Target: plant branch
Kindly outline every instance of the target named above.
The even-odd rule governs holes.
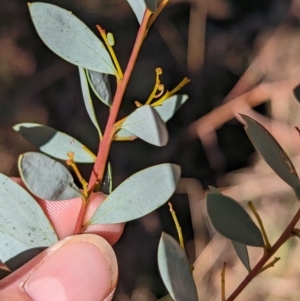
[[[67,165],[71,166],[81,184],[82,184],[83,190],[84,200],[86,201],[88,197],[88,184],[82,176],[75,162],[74,161],[74,153],[72,152],[70,152],[66,155],[68,155],[70,159],[69,158],[66,162]]]
[[[169,1],[170,0],[163,0],[159,6],[158,7],[156,11],[151,17],[149,20],[149,22],[147,27],[148,29],[146,30],[150,30],[149,29],[155,20]]]
[[[113,139],[114,131],[115,131],[114,126],[118,114],[125,90],[127,86],[140,49],[144,40],[147,29],[148,22],[151,15],[151,11],[146,10],[143,20],[139,29],[135,43],[123,78],[124,79],[118,80],[116,93],[112,104],[111,109],[105,130],[102,141],[99,144],[99,148],[96,161],[94,165],[92,173],[90,178],[88,188],[90,194],[93,190],[97,181],[98,181],[101,187],[104,176],[105,169],[111,144]]]
[[[177,218],[176,214],[173,208],[171,203],[169,201],[168,203],[170,212],[171,212],[172,217],[175,224],[179,240],[179,243],[184,252],[185,252],[184,242],[182,232],[182,230]]]
[[[108,50],[117,70],[117,74],[116,74],[118,79],[122,79],[123,77],[122,69],[121,68],[117,58],[114,51],[112,47],[108,41],[108,39],[105,31],[100,25],[96,25],[96,29],[97,28],[105,43]]]
[[[251,281],[261,270],[274,254],[292,235],[292,232],[296,224],[300,218],[300,210],[299,208],[297,212],[285,230],[272,247],[266,252],[264,254],[257,264],[256,265],[249,273],[236,289],[233,292],[228,298],[226,301],[233,301],[243,290]]]
[[[275,257],[270,263],[266,265],[257,272],[256,276],[266,270],[271,267],[274,267],[277,261],[278,262],[280,259],[280,257]]]
[[[222,270],[221,275],[221,289],[222,301],[226,301],[225,286],[225,277],[226,265],[226,261],[225,263],[224,261]]]
[[[248,203],[248,205],[249,207],[256,218],[260,228],[262,234],[264,239],[266,249],[269,250],[271,248],[271,244],[270,243],[266,232],[262,221],[253,204],[250,200]]]

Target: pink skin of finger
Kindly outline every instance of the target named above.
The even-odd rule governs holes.
[[[120,237],[123,232],[125,224],[126,223],[119,223],[115,224],[97,224],[88,226],[85,230],[84,233],[92,233],[100,236],[104,238],[112,245],[119,240]],[[88,223],[88,222],[92,217],[98,207],[105,201],[106,197],[106,195],[100,192],[96,192],[98,193],[93,193],[90,198],[89,202],[87,206],[84,218],[84,224]]]
[[[82,199],[83,198],[78,198],[60,201],[49,201],[41,199],[33,195],[33,196],[40,205],[53,226],[59,239],[72,235],[82,233],[81,230],[82,225],[78,225],[78,219],[82,220],[85,225],[92,217],[97,208],[102,204],[106,197],[106,195],[101,192],[97,192],[91,194],[87,207]],[[124,229],[125,223],[119,223],[117,224],[102,224],[90,225],[85,229],[83,233],[87,233],[99,235],[108,241],[112,245],[118,241],[122,234]],[[12,180],[27,190],[21,178],[13,177],[10,179]]]
[[[83,300],[108,301],[112,299],[118,279],[118,270],[117,261],[111,245],[118,241],[124,229],[125,223],[105,225],[91,225],[86,228],[83,234],[77,235],[82,225],[78,225],[78,219],[83,220],[84,225],[90,220],[96,210],[107,197],[102,192],[91,193],[87,207],[81,198],[59,201],[51,201],[43,200],[33,196],[40,205],[53,226],[60,241],[47,249],[28,262],[19,269],[0,281],[0,300],[7,301],[40,301],[44,300],[53,301],[61,300],[68,301],[79,301]],[[10,178],[15,182],[27,190],[24,184],[20,178]]]
[[[84,300],[95,301],[107,301],[111,300],[117,283],[118,275],[118,269],[116,257],[113,250],[108,242],[103,238],[93,234],[83,234],[68,237],[58,242],[38,255],[19,269],[0,281],[0,300],[7,301],[45,301],[56,301],[60,300],[67,301],[80,301]]]

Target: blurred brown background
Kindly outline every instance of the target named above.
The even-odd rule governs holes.
[[[171,0],[158,18],[148,34],[129,84],[120,113],[120,119],[135,109],[134,100],[145,101],[153,88],[156,66],[163,69],[162,81],[166,88],[171,89],[177,85],[185,75],[193,81],[181,91],[191,97],[168,124],[170,140],[166,147],[157,148],[141,141],[113,143],[110,159],[112,163],[115,187],[131,174],[145,167],[164,162],[173,162],[181,165],[183,178],[191,178],[203,186],[223,184],[227,186],[233,185],[233,179],[224,178],[225,173],[251,165],[250,157],[254,151],[240,123],[235,120],[229,122],[216,131],[218,150],[212,167],[199,138],[189,136],[188,126],[221,104],[223,100],[250,65],[250,80],[245,82],[241,94],[259,83],[295,78],[299,72],[297,66],[299,54],[299,1],[273,0]],[[83,104],[77,68],[63,61],[49,50],[37,36],[29,16],[26,0],[0,0],[0,172],[10,176],[17,176],[16,161],[19,154],[35,149],[11,129],[13,125],[22,122],[35,122],[48,125],[73,136],[96,152],[98,144],[96,131],[89,119]],[[156,260],[156,252],[161,230],[177,236],[168,209],[165,205],[155,213],[127,224],[124,235],[115,247],[120,267],[120,281],[114,300],[155,300],[165,295],[166,291],[159,277]],[[95,25],[99,24],[115,37],[115,51],[124,70],[138,30],[138,23],[126,0],[62,0],[49,2],[70,10],[91,28],[96,34]],[[190,193],[174,194],[172,201],[182,227],[191,263],[196,259],[193,226],[189,209]],[[95,105],[99,122],[103,131],[109,113],[107,108],[95,99]],[[267,40],[277,28],[282,28],[277,37],[256,65],[251,64],[263,48]],[[206,222],[201,221],[199,227],[203,239],[202,250],[209,239]],[[271,114],[266,104],[256,107],[256,111],[265,114]],[[88,176],[92,166],[81,166],[84,176]],[[298,300],[289,297],[273,298],[267,300]],[[202,195],[195,195],[192,202],[200,202]],[[290,116],[287,112],[284,119],[289,120]],[[253,197],[259,199],[259,193]],[[256,295],[255,300],[261,299]]]

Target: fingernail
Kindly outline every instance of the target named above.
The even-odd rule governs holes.
[[[36,269],[23,286],[26,293],[33,301],[80,301],[85,300],[94,301],[104,300],[111,291],[111,272],[108,264],[105,258],[99,249],[92,243],[85,241],[77,241],[71,242],[71,240],[64,244],[51,255]]]

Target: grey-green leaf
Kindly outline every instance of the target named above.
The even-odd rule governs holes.
[[[91,30],[71,12],[51,4],[39,2],[29,3],[29,8],[32,20],[39,36],[43,41],[52,51],[65,60],[75,65],[99,72],[111,74],[116,74],[116,70],[109,54],[103,44]]]
[[[143,17],[147,8],[153,13],[156,11],[157,7],[157,0],[127,0],[127,1],[131,7],[135,14],[140,25],[142,23]]]
[[[247,247],[245,244],[237,243],[239,242],[232,241],[233,246],[238,256],[242,263],[249,272],[251,269],[250,265],[248,252]]]
[[[158,250],[158,263],[160,274],[166,287],[172,298],[176,301],[198,301],[196,286],[191,273],[191,269],[185,253],[173,237],[163,232],[160,239]]]
[[[136,16],[139,23],[140,24],[142,23],[143,17],[145,13],[146,9],[147,8],[144,0],[127,0],[127,1],[131,7],[133,11]]]
[[[35,123],[22,123],[14,126],[13,125],[13,129],[21,134],[27,141],[36,146],[43,152],[55,158],[62,160],[68,160],[69,158],[67,154],[70,152],[74,152],[74,161],[78,163],[93,163],[96,157],[89,149],[74,138],[62,132],[56,130],[50,127]]]
[[[80,67],[78,67],[79,69],[79,73],[81,85],[81,88],[83,96],[84,103],[88,114],[92,122],[96,128],[100,137],[102,137],[102,134],[96,117],[92,100],[90,93],[87,79],[86,74],[84,68]]]
[[[47,247],[52,245],[59,240],[58,239],[54,230],[42,209],[29,193],[7,177],[0,173],[0,259],[4,262],[22,252],[32,248],[43,247]]]
[[[106,105],[110,107],[112,103],[111,89],[108,75],[103,73],[97,72],[90,70],[86,70],[87,78],[92,89],[98,99]]]
[[[137,139],[137,137],[128,131],[121,128],[115,135],[116,138],[120,138],[125,139],[125,138],[129,140],[134,140],[136,137]]]
[[[140,171],[129,177],[122,183],[107,197],[105,201],[96,211],[90,221],[91,224],[105,224],[125,222],[139,218],[155,210],[166,202],[171,197],[175,190],[179,179],[181,171],[179,165],[170,164],[166,163],[150,167]]]
[[[126,118],[121,127],[125,130],[129,132],[147,142],[154,145],[159,146],[163,146],[167,144],[168,140],[168,132],[165,124],[159,116],[157,112],[149,105],[144,105],[136,110]]]
[[[171,119],[181,106],[187,101],[188,97],[189,96],[184,94],[182,95],[174,95],[164,101],[162,105],[154,107],[154,108],[164,122],[166,122]],[[131,133],[130,132],[123,129],[122,129],[117,132],[115,136],[119,138],[125,138],[132,139],[136,137]]]
[[[112,182],[112,169],[110,161],[109,163],[108,161],[106,173],[104,178],[101,190],[103,193],[108,195],[109,194],[112,192],[113,183]]]
[[[71,174],[65,166],[58,162],[43,154],[35,152],[29,152],[19,156],[18,164],[19,172],[23,181],[27,187],[32,193],[40,198],[47,200],[66,200],[76,198],[81,196],[79,188],[75,185]]]
[[[188,95],[182,94],[183,95],[177,94],[179,95],[176,94],[165,100],[161,106],[158,106],[154,107],[154,108],[160,116],[163,121],[166,122],[172,118],[173,116],[178,110],[188,99]]]
[[[147,8],[153,13],[156,11],[157,7],[157,0],[144,0],[145,3]]]
[[[212,186],[208,186],[210,192],[212,193],[221,194],[221,192],[216,188]]]
[[[300,195],[299,191],[300,187],[300,181],[296,171],[291,161],[285,152],[282,148],[270,133],[259,123],[250,117],[245,115],[241,115],[246,123],[245,129],[252,143],[258,152],[259,152],[266,162],[274,171],[278,176],[294,189],[299,199]]]
[[[256,225],[252,220],[247,212],[243,208],[239,203],[229,197],[225,196],[221,194],[213,193],[208,193],[206,201],[207,211],[210,220],[214,229],[227,238],[246,245],[254,246],[259,247],[263,247],[264,243],[262,235],[259,229]]]

